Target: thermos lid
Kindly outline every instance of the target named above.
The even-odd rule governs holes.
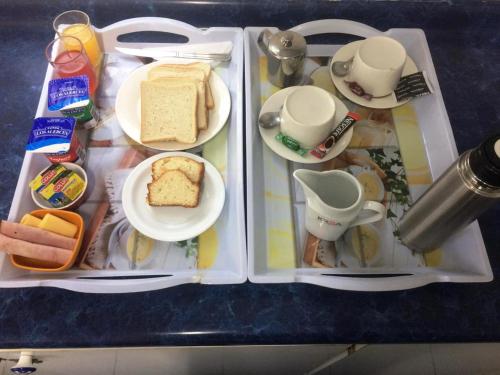
[[[292,58],[300,56],[305,55],[306,51],[306,43],[305,39],[302,35],[298,33],[293,31],[288,30],[286,31],[281,31],[275,34],[269,39],[269,43],[268,48],[269,52],[279,59],[286,58]]]
[[[482,181],[492,186],[500,188],[500,134],[495,134],[487,139],[471,152],[469,160],[470,166],[474,174]]]

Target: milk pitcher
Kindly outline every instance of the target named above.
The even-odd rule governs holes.
[[[329,241],[336,241],[348,228],[359,225],[382,220],[386,214],[385,206],[378,202],[365,200],[363,186],[355,177],[345,171],[335,170],[320,172],[303,169],[295,170],[293,175],[303,188],[306,199],[306,214],[305,225],[307,230],[316,237]]]

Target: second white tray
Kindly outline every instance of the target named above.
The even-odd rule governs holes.
[[[412,288],[435,282],[486,282],[492,280],[492,272],[477,221],[452,237],[442,247],[442,257],[432,268],[413,263],[398,267],[370,267],[362,269],[354,267],[316,268],[305,266],[302,260],[302,251],[305,241],[301,206],[289,198],[297,193],[289,172],[298,167],[309,167],[305,165],[291,165],[270,151],[263,143],[258,131],[257,118],[263,98],[269,97],[277,89],[266,82],[266,65],[262,59],[263,53],[258,46],[257,39],[264,27],[247,27],[244,32],[245,47],[246,129],[248,275],[250,281],[258,283],[274,283],[303,282],[339,289],[369,291],[398,290]],[[392,29],[382,32],[361,23],[345,20],[328,19],[309,22],[292,28],[306,37],[318,34],[351,34],[356,39],[383,34],[399,40],[406,48],[420,70],[425,70],[435,90],[435,94],[415,99],[410,103],[416,115],[416,124],[420,129],[431,176],[434,181],[456,159],[458,155],[425,35],[421,29]],[[308,58],[332,56],[342,46],[333,44],[308,44]],[[421,194],[425,185],[418,189],[410,192],[414,201]],[[275,261],[277,253],[281,253],[282,265]],[[272,33],[277,32],[277,28],[267,27]],[[273,267],[269,262],[273,259]]]

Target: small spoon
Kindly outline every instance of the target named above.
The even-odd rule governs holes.
[[[349,72],[353,58],[350,59],[346,61],[337,61],[333,62],[332,67],[333,74],[340,77],[346,76]]]
[[[259,126],[266,129],[273,128],[279,125],[280,125],[281,121],[280,113],[278,112],[266,112],[259,117],[258,122]]]

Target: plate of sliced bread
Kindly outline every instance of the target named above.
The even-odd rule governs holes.
[[[224,126],[229,116],[231,104],[229,90],[220,76],[212,70],[210,64],[199,62],[179,62],[179,59],[166,59],[142,66],[130,74],[121,85],[117,95],[115,108],[118,121],[124,132],[135,141],[143,145],[157,150],[172,151],[183,150],[193,148],[206,142],[215,136]]]
[[[222,177],[216,168],[203,158],[193,154],[184,152],[168,152],[153,156],[145,160],[135,167],[125,181],[122,193],[122,203],[125,214],[131,225],[144,235],[160,241],[179,241],[193,238],[207,230],[210,226],[214,224],[223,209],[225,197],[225,186]]]

